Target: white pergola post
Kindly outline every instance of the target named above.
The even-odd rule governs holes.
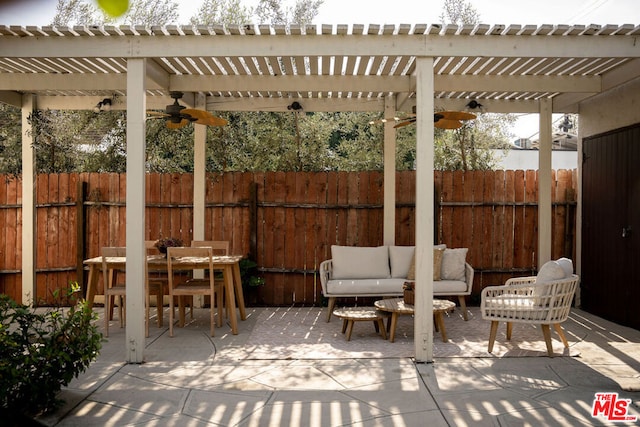
[[[193,240],[205,240],[205,209],[206,187],[206,137],[207,127],[203,125],[194,125],[194,176],[193,215]],[[206,110],[206,96],[201,93],[197,93],[195,99],[195,109]],[[199,307],[202,307],[204,300],[203,295],[198,295],[194,297],[194,304]],[[193,272],[195,278],[204,278],[204,270],[197,270]]]
[[[538,268],[551,259],[552,236],[551,235],[552,200],[551,196],[552,190],[551,176],[552,164],[552,100],[548,98],[539,99],[539,155],[538,178]]]
[[[416,79],[417,83],[416,100],[417,116],[416,161],[416,232],[415,259],[416,263],[415,316],[415,333],[414,337],[416,362],[433,362],[433,265],[434,217],[434,132],[433,114],[434,108],[434,89],[433,58],[416,58]]]
[[[146,199],[145,194],[145,162],[146,140],[145,135],[146,125],[145,121],[146,107],[145,79],[146,59],[136,58],[127,60],[127,170],[126,193],[126,245],[127,249],[126,266],[127,277],[126,300],[126,311],[127,315],[125,349],[126,347],[126,362],[131,363],[142,363],[144,358],[143,350],[145,346],[145,283],[146,279],[145,268],[146,261],[145,232],[146,223],[145,212]]]
[[[384,124],[384,180],[383,239],[384,245],[395,245],[395,221],[396,199],[396,134],[393,121],[387,120]],[[396,113],[396,95],[390,95],[385,98],[383,118],[387,118],[394,117]]]
[[[36,272],[35,268],[36,262],[35,256],[36,252],[35,232],[36,228],[36,166],[34,144],[35,134],[28,120],[29,116],[36,108],[36,95],[24,94],[22,98],[22,260],[21,264],[22,274],[22,304],[31,305],[36,302]]]

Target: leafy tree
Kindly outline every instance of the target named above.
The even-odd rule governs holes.
[[[240,25],[250,23],[253,12],[251,8],[243,5],[241,0],[205,0],[196,14],[190,20],[191,25],[233,24]]]
[[[471,3],[464,0],[444,0],[443,11],[440,18],[443,23],[448,23],[461,25],[468,24],[476,24],[480,22],[480,13],[475,9]]]
[[[5,173],[15,175],[20,175],[22,167],[21,146],[21,121],[22,119],[20,109],[11,106],[6,104],[0,103],[0,173]]]
[[[130,25],[165,25],[177,23],[179,19],[178,4],[173,0],[136,0],[131,2],[129,8],[125,14],[117,18],[110,17],[101,9],[96,8],[90,3],[85,0],[58,0],[56,14],[53,19],[52,25],[60,26],[83,25],[121,24]]]
[[[102,25],[105,21],[104,17],[93,5],[81,0],[58,0],[56,12],[51,25],[58,26],[87,25]]]
[[[36,110],[31,115],[29,119],[33,129],[35,136],[33,145],[35,149],[36,157],[36,164],[39,172],[45,173],[68,172],[73,171],[74,163],[73,159],[77,143],[74,143],[73,138],[65,138],[67,129],[61,129],[60,125],[64,122],[70,125],[76,125],[77,121],[67,118],[68,112],[58,111],[48,111]]]
[[[297,0],[293,7],[283,9],[282,0],[260,0],[254,12],[258,19],[258,22],[274,25],[287,25],[293,23],[303,25],[311,22],[318,13],[320,7],[325,0]]]
[[[122,23],[129,25],[148,25],[146,26],[176,24],[179,20],[179,13],[178,4],[171,0],[134,0],[131,4],[129,9],[122,18]]]
[[[435,150],[435,170],[487,170],[495,168],[498,160],[494,155],[493,149],[499,149],[508,150],[510,146],[508,142],[510,126],[515,122],[515,116],[511,114],[496,114],[484,113],[474,121],[466,122],[461,128],[451,131],[439,131]]]

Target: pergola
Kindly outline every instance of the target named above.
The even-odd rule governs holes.
[[[27,118],[33,109],[91,109],[105,97],[118,96],[114,107],[127,110],[127,276],[140,287],[128,289],[126,346],[127,362],[142,363],[144,344],[144,238],[145,192],[145,110],[162,108],[171,101],[169,91],[184,91],[182,103],[196,108],[221,111],[284,111],[296,100],[308,111],[381,111],[387,118],[399,111],[417,110],[416,277],[424,285],[417,287],[415,327],[416,361],[432,361],[432,279],[429,268],[433,261],[433,110],[462,110],[473,99],[492,113],[540,113],[539,190],[539,265],[551,257],[551,113],[580,113],[580,107],[601,93],[612,92],[631,81],[640,79],[640,25],[471,25],[401,25],[213,26],[40,27],[0,26],[0,101],[23,108],[23,251],[22,274],[23,300],[35,294],[34,225],[35,221],[34,158]],[[395,195],[395,131],[391,122],[385,123],[384,244],[393,244]],[[195,135],[194,239],[204,238],[204,152],[206,132],[197,125]],[[578,239],[580,243],[580,219],[578,215]]]

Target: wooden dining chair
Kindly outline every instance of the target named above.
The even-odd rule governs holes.
[[[105,322],[105,336],[109,337],[109,322],[112,318],[113,306],[116,298],[118,298],[120,328],[124,327],[126,317],[125,303],[126,291],[126,282],[123,284],[117,284],[117,271],[109,267],[108,262],[108,258],[113,257],[126,257],[126,247],[103,247],[101,251],[102,259],[102,269],[103,273],[105,308],[104,312]],[[150,295],[154,294],[157,300],[162,301],[163,295],[163,287],[157,284],[150,284],[147,279],[145,282],[145,296],[146,300],[145,309],[146,336],[149,336],[150,304]],[[158,306],[157,304],[158,314],[157,312],[159,326],[161,326],[162,312],[162,303]],[[147,276],[147,270],[144,275]]]
[[[169,300],[170,308],[169,335],[173,338],[174,314],[174,297],[178,297],[179,307],[180,326],[184,326],[184,304],[183,297],[199,295],[209,296],[212,303],[210,307],[210,335],[214,337],[215,323],[213,301],[215,301],[216,292],[212,251],[211,247],[169,247],[167,250],[167,263],[169,286]],[[184,269],[192,270],[191,266],[181,267],[178,261],[182,258],[187,258],[189,257],[208,258],[208,265],[206,269],[207,280],[203,281],[196,281],[192,282],[188,280],[183,282],[175,280],[175,272]]]
[[[155,247],[153,241],[145,241],[146,250],[145,275],[147,291],[145,292],[146,296],[146,304],[145,308],[146,312],[146,336],[149,337],[149,330],[151,302],[151,295],[155,295],[156,315],[156,323],[159,328],[163,326],[164,295],[168,292],[168,282],[167,275],[149,268],[149,255],[160,255],[159,251]]]
[[[105,337],[109,337],[109,322],[113,317],[113,308],[117,297],[118,301],[118,315],[121,329],[124,324],[124,304],[126,292],[126,284],[117,284],[118,279],[117,277],[118,271],[108,266],[108,257],[126,257],[126,247],[104,247],[101,249],[102,261],[102,266],[104,293],[104,317]]]
[[[191,243],[191,247],[211,247],[213,255],[229,255],[229,250],[230,246],[229,241],[199,240],[193,240]],[[215,282],[217,297],[216,304],[218,312],[218,327],[222,327],[224,303],[224,277],[215,277]],[[191,279],[194,283],[200,280],[205,281],[209,281],[206,277],[202,279],[195,278]],[[193,319],[193,304],[191,304],[191,316]],[[212,300],[210,304],[214,304]]]
[[[214,255],[229,255],[230,244],[229,241],[202,240],[193,240],[191,243],[191,247],[211,247]]]
[[[166,271],[155,271],[152,269],[147,271],[147,277],[151,286],[161,286],[165,295],[168,294],[168,280],[167,276]],[[156,241],[150,240],[146,240],[145,244],[147,255],[161,255],[161,253],[155,245]],[[163,298],[158,301],[155,303],[164,306],[164,300]],[[159,327],[162,323],[161,321]]]

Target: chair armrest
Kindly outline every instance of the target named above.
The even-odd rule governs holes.
[[[482,304],[486,298],[496,298],[506,296],[512,297],[517,299],[522,298],[533,298],[534,289],[536,289],[536,284],[518,284],[508,285],[493,286],[486,286],[481,292]],[[538,285],[539,288],[545,285]]]
[[[320,280],[323,293],[323,295],[327,296],[327,282],[331,279],[332,273],[332,259],[321,262],[319,269]]]
[[[471,293],[473,285],[474,274],[474,270],[472,266],[468,263],[465,263],[465,279],[467,287],[465,294],[468,295]]]

